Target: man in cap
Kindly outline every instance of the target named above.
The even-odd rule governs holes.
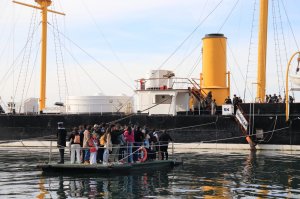
[[[64,149],[66,146],[66,138],[67,134],[66,130],[63,126],[63,122],[58,122],[57,139],[57,147],[59,148],[60,158],[60,162],[59,160],[58,164],[64,164]]]

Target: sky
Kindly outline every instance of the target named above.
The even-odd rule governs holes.
[[[236,94],[244,99],[244,91],[246,86],[245,100],[250,101],[254,100],[256,89],[258,12],[259,0],[191,0],[187,1],[177,0],[115,0],[111,1],[95,0],[66,0],[62,1],[54,0],[49,8],[67,14],[63,16],[49,13],[48,20],[48,49],[47,72],[47,106],[53,106],[54,102],[64,101],[64,94],[85,96],[98,94],[111,95],[125,95],[132,96],[136,87],[135,80],[145,77],[147,71],[160,68],[174,71],[177,77],[187,77],[199,79],[199,75],[202,69],[202,59],[201,55],[202,39],[207,33],[223,33],[227,38],[227,68],[231,73],[231,95]],[[40,43],[40,11],[12,3],[10,0],[0,0],[0,93],[2,106],[12,99],[17,102],[32,97],[39,97]],[[299,11],[300,1],[296,0],[269,0],[269,14],[267,64],[267,94],[283,94],[284,79],[287,61],[294,52],[299,50],[300,40],[300,15]],[[22,0],[22,2],[35,5],[34,0]],[[294,61],[291,70],[295,71]],[[296,100],[300,99],[295,92]]]

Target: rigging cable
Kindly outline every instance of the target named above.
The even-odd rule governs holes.
[[[195,61],[193,65],[191,70],[189,72],[187,76],[187,78],[190,78],[192,74],[198,65],[201,61],[202,60],[202,56],[198,56],[197,60]]]
[[[37,52],[35,57],[33,66],[31,71],[31,75],[30,76],[28,85],[27,90],[25,96],[26,99],[28,95],[28,94],[32,79],[34,72],[35,66],[37,65],[38,55],[39,49],[41,45],[41,40],[38,44],[38,47]]]
[[[66,39],[75,46],[79,49],[96,63],[103,68],[112,75],[121,81],[121,82],[132,90],[134,91],[134,88],[126,82],[120,77],[114,73],[105,65],[99,61],[93,56],[87,52],[87,51],[82,48],[76,43],[64,34],[58,30],[59,33]],[[52,28],[56,28],[51,25],[51,24],[50,25]]]
[[[21,76],[21,75],[23,71],[24,62],[25,64],[25,79],[23,84],[23,88],[21,96],[21,104],[22,104],[27,79],[27,75],[30,61],[30,57],[31,53],[33,40],[35,32],[34,28],[36,19],[37,12],[38,11],[34,10],[32,11],[32,15],[29,27],[28,36],[30,43],[27,43],[26,48],[23,55],[21,62],[21,65],[18,77],[15,91],[13,95],[13,102],[15,102],[16,94],[17,96],[18,86],[20,82]],[[28,57],[29,58],[25,61],[26,53],[27,55]],[[27,53],[26,52],[26,50],[28,47],[29,52]],[[19,113],[21,110],[21,106],[19,108]],[[37,26],[38,28],[38,25]]]
[[[300,50],[299,47],[299,46],[296,39],[292,26],[287,13],[286,8],[282,0],[281,0],[282,6],[283,4],[284,12],[285,13],[288,23],[289,27],[292,33],[295,44],[297,48],[297,52],[298,51]],[[296,98],[294,96],[294,92],[292,90],[293,97]]]
[[[64,59],[62,51],[61,44],[62,43],[58,32],[54,30],[58,30],[58,26],[57,16],[53,14],[52,15],[52,20],[53,24],[57,27],[57,29],[51,29],[53,30],[54,42],[55,54],[57,69],[57,77],[58,81],[59,93],[60,102],[62,102],[64,101],[66,96],[68,96],[68,87],[67,80],[66,71],[64,63]],[[60,63],[63,75],[63,80],[59,79],[61,78],[59,73],[60,69]],[[53,5],[54,10],[56,10],[54,4]],[[57,51],[59,51],[59,56],[57,55]],[[58,45],[57,43],[58,41]],[[60,61],[59,59],[60,57]],[[62,83],[63,82],[65,83]]]
[[[276,67],[277,77],[278,91],[279,95],[281,92],[279,91],[281,91],[279,75],[279,65],[281,65],[280,52],[279,45],[278,32],[276,18],[276,13],[274,4],[274,0],[272,0],[272,6],[273,22],[273,30],[274,42],[275,48],[274,46],[275,54]]]
[[[293,29],[291,25],[291,23],[288,16],[285,5],[284,4],[282,0],[281,1],[281,2],[283,6],[285,13],[288,23],[290,29],[292,33],[294,41],[298,51],[300,50],[295,36]]]
[[[248,79],[249,67],[250,63],[251,49],[251,45],[253,42],[253,33],[255,17],[256,8],[256,4],[257,4],[256,0],[254,0],[254,4],[253,8],[252,19],[250,35],[249,47],[248,54],[247,65],[246,70],[246,74],[244,90],[244,95],[243,97],[245,102],[246,94],[246,89],[247,87],[249,91],[249,89],[247,85]],[[253,92],[251,95],[253,96]],[[250,91],[249,93],[251,93]]]
[[[220,0],[220,1],[209,13],[194,29],[180,44],[162,63],[158,68],[158,70],[162,68],[170,59],[183,45],[198,29],[212,13],[219,7],[224,0]]]
[[[183,65],[183,64],[187,59],[188,58],[196,51],[198,47],[201,47],[202,43],[202,39],[201,42],[194,47],[189,54],[188,54],[184,56],[177,66],[175,67],[174,71],[177,71],[178,68]],[[201,15],[197,21],[200,21],[204,13],[204,11],[206,8],[208,1],[209,0],[206,0],[205,4],[204,5],[201,10]],[[189,48],[191,44],[191,43],[190,41]],[[197,56],[197,60],[199,59]],[[186,54],[186,52],[184,53]]]
[[[287,63],[288,61],[287,49],[286,45],[285,38],[283,30],[283,25],[282,20],[280,7],[279,2],[279,0],[277,0],[278,12],[279,16],[280,24],[281,33],[283,42],[285,55],[285,59],[284,63]],[[283,88],[284,95],[285,97],[285,92],[284,79],[283,66],[281,63],[281,73],[282,71],[281,76],[282,74]]]
[[[235,4],[234,5],[225,19],[218,31],[219,34],[220,32],[225,24],[226,24],[227,21],[233,12],[239,2],[239,0],[237,0]]]
[[[103,92],[103,91],[99,85],[97,83],[92,77],[84,68],[78,61],[70,51],[70,50],[65,47],[67,46],[63,46],[66,51],[76,63],[83,71],[89,78],[99,90],[102,94]]]
[[[81,0],[82,3],[87,11],[100,34],[103,38],[107,45],[110,49],[115,58],[119,63],[122,68],[127,76],[132,82],[133,80],[133,79],[130,75],[126,69],[125,65],[123,63],[116,52],[113,48],[111,44],[105,35],[100,26],[96,21],[94,15],[93,17],[92,13],[89,8],[84,2],[85,1]]]
[[[236,57],[235,57],[232,49],[228,41],[227,40],[227,44],[229,51],[231,54],[236,65],[238,69],[240,74],[244,81],[247,81],[244,79],[246,79],[243,74],[241,70],[240,64],[237,61]],[[238,94],[239,96],[240,94],[236,81],[233,75],[231,76],[232,78],[234,83],[236,88],[237,88]],[[246,85],[246,89],[247,88],[249,92],[251,97],[253,96],[248,85]],[[245,99],[244,100],[245,102]]]

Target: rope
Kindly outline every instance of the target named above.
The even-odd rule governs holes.
[[[249,136],[249,137],[253,137],[255,135],[242,135],[244,136],[239,136],[228,138],[218,139],[206,141],[202,141],[202,143],[207,143],[214,142],[223,141],[235,139],[241,138],[245,138]],[[273,132],[281,131],[282,130],[290,128],[288,127],[284,127],[282,128],[270,131],[265,132],[262,134],[267,134]]]
[[[119,64],[122,68],[129,79],[133,82],[133,79],[127,71],[125,66],[116,52],[113,48],[111,44],[105,35],[100,26],[97,22],[97,21],[87,5],[86,6],[85,0],[81,0],[81,2],[84,6],[91,18],[97,29],[111,51],[116,60],[120,63]]]
[[[38,158],[36,158],[38,157],[32,154],[32,153],[23,142],[24,141],[20,140],[18,141],[24,146],[22,147],[26,147],[24,148],[29,152],[31,157],[33,157],[37,160],[38,160],[39,163],[40,159]]]
[[[198,127],[205,126],[209,125],[216,124],[217,121],[209,123],[208,123],[196,125],[183,127],[176,128],[170,129],[166,129],[169,131],[173,131],[185,129],[190,128]]]
[[[249,67],[250,63],[251,49],[251,45],[253,42],[253,33],[255,17],[256,5],[256,0],[254,2],[252,17],[252,19],[250,38],[249,44],[248,57],[247,61],[246,74],[245,83],[244,90],[244,94],[243,98],[245,99],[243,99],[245,102],[246,94],[246,89],[247,87],[249,91],[249,89],[247,85],[248,79]]]
[[[281,12],[279,2],[279,0],[277,1],[278,11],[280,23],[280,26],[282,38],[283,43],[284,47],[285,57],[285,61],[283,62],[287,63],[288,61],[287,48],[284,34],[283,30],[283,26],[282,21]],[[282,72],[281,76],[282,74],[283,87],[284,96],[285,94],[284,77],[284,73]],[[281,71],[284,71],[283,70],[283,65],[281,65]]]
[[[226,23],[229,18],[236,7],[239,2],[239,0],[237,0],[235,4],[234,5],[225,19],[218,31],[218,34],[222,29],[223,27]]]
[[[136,113],[131,113],[133,114],[129,114],[128,116],[121,118],[117,120],[112,121],[107,124],[110,124],[115,123],[123,120],[133,116],[134,115],[136,115]],[[166,98],[166,99],[157,104],[156,104],[141,111],[140,110],[141,113],[151,109],[167,101],[168,100],[170,99],[168,98]],[[172,95],[171,98],[173,97]]]
[[[277,122],[277,115],[276,117],[276,121],[275,119],[273,130],[271,135],[268,141],[266,142],[269,142],[273,136],[274,132]]]
[[[283,2],[283,0],[281,0],[281,2],[283,6],[285,13],[288,23],[290,29],[292,33],[295,44],[299,52],[299,48],[295,35],[291,25],[291,23],[287,14],[286,8]]]
[[[283,72],[279,70],[280,66],[284,65],[282,63],[280,47],[279,48],[280,44],[278,34],[278,27],[276,19],[277,21],[276,9],[274,4],[274,0],[272,0],[272,4],[273,22],[274,45],[276,66],[277,77],[278,91],[279,95],[281,93],[280,76],[281,73],[283,76]],[[281,68],[282,70],[282,67]],[[283,86],[284,88],[284,85]]]
[[[158,68],[158,70],[162,68],[173,56],[183,45],[198,29],[212,13],[218,8],[223,1],[224,0],[221,0],[209,13],[194,29],[180,44],[172,53],[168,56]]]
[[[75,62],[83,71],[89,78],[99,90],[102,94],[103,92],[103,91],[99,85],[97,83],[92,77],[84,68],[78,61],[74,56],[69,50],[69,48],[68,50],[64,44],[63,46],[66,51],[71,57]]]
[[[96,63],[103,68],[112,75],[121,81],[121,82],[132,90],[134,91],[134,88],[125,81],[120,77],[114,73],[105,65],[99,61],[93,56],[86,51],[82,48],[76,43],[64,34],[58,30],[57,30],[59,33],[60,34],[71,43],[79,49]],[[54,28],[56,28],[51,25],[51,24],[49,25],[53,27]]]

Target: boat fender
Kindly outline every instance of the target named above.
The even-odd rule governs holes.
[[[147,159],[147,150],[143,147],[141,147],[140,150],[143,154],[143,157],[138,159],[140,162],[145,162]]]

